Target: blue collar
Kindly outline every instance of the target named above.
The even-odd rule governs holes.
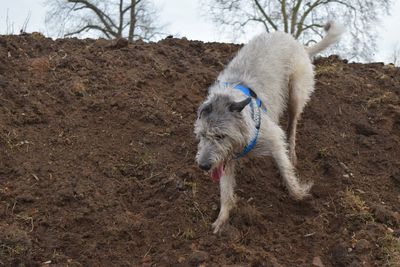
[[[251,116],[255,123],[256,132],[255,133],[253,137],[250,141],[242,151],[242,152],[236,155],[234,159],[238,159],[245,156],[246,155],[255,147],[259,133],[261,124],[261,111],[266,112],[267,110],[262,101],[258,98],[256,93],[251,89],[245,86],[240,84],[235,84],[237,85],[233,85],[233,88],[238,90],[240,91],[245,95],[252,98],[252,101],[250,102],[251,110]],[[226,86],[232,86],[232,84],[226,82],[222,83]],[[255,102],[255,106],[254,104],[253,102]]]

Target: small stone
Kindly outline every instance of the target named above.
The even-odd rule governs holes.
[[[177,180],[176,183],[176,188],[180,191],[184,191],[185,189],[185,185],[183,181],[181,180]]]
[[[279,264],[275,258],[271,258],[270,260],[272,267],[284,267],[280,264]]]
[[[391,178],[392,178],[394,182],[398,183],[400,186],[400,172],[392,175],[391,174]]]
[[[114,43],[110,46],[111,48],[120,49],[128,46],[129,42],[129,41],[123,38],[120,38],[113,42]]]
[[[379,79],[384,80],[389,80],[390,78],[388,75],[384,74],[382,74],[379,78]]]
[[[347,172],[349,172],[349,168],[345,163],[341,162],[339,162],[339,165]]]
[[[312,262],[312,266],[319,267],[324,267],[324,263],[323,265],[322,261],[320,257],[314,257]]]
[[[380,204],[375,204],[377,205],[372,206],[372,210],[378,222],[384,223],[388,225],[395,226],[399,226],[400,224],[400,213],[391,211],[390,209],[385,206]]]
[[[393,236],[394,236],[398,238],[400,238],[400,229],[393,230],[393,234],[392,232]]]
[[[381,68],[386,70],[389,69],[395,69],[396,68],[394,64],[392,63],[390,63],[386,65]]]
[[[358,123],[353,126],[355,126],[355,130],[356,134],[361,135],[368,137],[373,135],[377,135],[378,134],[377,130],[368,125],[363,124],[359,123]]]
[[[239,230],[235,227],[227,223],[223,226],[223,230],[221,233],[222,236],[228,238],[228,239],[233,241],[237,241],[241,238],[241,234]]]
[[[371,248],[371,244],[368,240],[364,239],[360,239],[360,241],[359,239],[355,246],[355,250],[361,252],[369,250]]]
[[[147,263],[151,262],[152,258],[148,255],[144,256],[142,259],[142,263]]]
[[[209,258],[209,256],[207,252],[201,251],[194,251],[189,257],[189,263],[194,266],[197,266],[202,263],[208,260]]]
[[[75,80],[71,85],[70,89],[72,93],[76,95],[81,97],[85,95],[87,90],[86,86],[83,80]]]

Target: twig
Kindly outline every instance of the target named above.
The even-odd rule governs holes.
[[[194,202],[194,206],[196,209],[200,214],[202,218],[204,224],[206,225],[208,224],[206,220],[205,219],[203,212],[199,209],[198,204],[198,203],[194,201],[193,204]]]
[[[158,176],[164,172],[158,172],[160,173],[152,174],[147,178],[146,178],[142,181],[147,181],[153,178]]]
[[[39,179],[37,175],[36,174],[32,174],[32,175],[35,179],[35,180],[39,181]]]
[[[316,232],[311,232],[313,233],[305,234],[304,237],[310,237],[316,234],[314,233]]]
[[[14,212],[14,210],[16,206],[17,202],[17,200],[14,200],[14,202],[11,213],[12,215]]]
[[[143,257],[144,258],[149,254],[151,249],[152,249],[152,244],[150,247]]]
[[[133,181],[137,183],[142,190],[144,186],[135,176],[134,178],[132,175],[131,179],[132,177]]]

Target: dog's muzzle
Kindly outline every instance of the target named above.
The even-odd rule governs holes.
[[[209,171],[211,168],[211,164],[199,164],[200,169],[204,170],[205,171]]]

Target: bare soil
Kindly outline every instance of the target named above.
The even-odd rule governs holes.
[[[400,266],[400,75],[400,70],[390,65],[349,63],[334,56],[316,60],[316,90],[303,115],[298,134],[298,173],[301,179],[313,180],[312,198],[303,202],[293,201],[282,186],[278,171],[271,158],[241,161],[237,176],[239,203],[231,217],[230,224],[221,236],[212,234],[210,224],[217,217],[219,202],[219,188],[193,163],[196,150],[193,128],[197,108],[217,74],[241,46],[237,45],[201,42],[170,38],[155,43],[67,39],[53,41],[38,34],[14,36],[0,36],[0,265],[9,266],[214,266],[321,266],[371,266]]]

